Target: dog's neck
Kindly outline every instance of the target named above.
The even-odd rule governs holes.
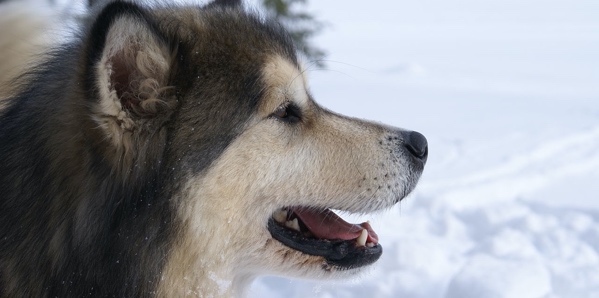
[[[207,248],[210,244],[211,240],[207,233],[202,233],[201,238],[205,239],[206,243],[195,243],[189,240],[172,249],[171,255],[163,272],[158,290],[158,297],[182,297],[190,295],[201,297],[245,297],[253,280],[256,276],[244,270],[245,266],[238,261],[238,256],[230,255],[239,249],[227,249],[219,248],[217,244],[212,248]],[[198,246],[204,248],[198,250]],[[197,254],[197,250],[203,253]],[[231,244],[236,246],[240,244]]]
[[[190,295],[198,297],[229,297],[242,298],[246,297],[252,282],[256,277],[248,274],[228,275],[224,274],[223,271],[214,271],[210,269],[192,269],[193,265],[185,269],[185,271],[190,271],[190,275],[176,277],[172,275],[165,275],[158,290],[158,297],[185,297]]]
[[[248,215],[237,201],[229,198],[233,195],[226,193],[212,193],[210,188],[205,185],[205,179],[198,180],[194,183],[186,186],[182,191],[180,199],[183,203],[177,212],[182,223],[180,233],[176,238],[180,240],[172,247],[162,275],[158,291],[160,297],[182,297],[190,294],[201,297],[244,297],[256,275],[252,268],[256,267],[252,260],[263,258],[260,252],[264,245],[254,239],[249,239],[253,236],[248,232],[248,228],[256,225],[252,220],[253,216]]]

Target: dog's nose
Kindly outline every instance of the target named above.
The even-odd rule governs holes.
[[[404,143],[405,141],[405,146],[411,154],[412,153],[415,157],[424,160],[427,158],[428,152],[428,146],[427,139],[420,133],[413,131],[406,133]]]

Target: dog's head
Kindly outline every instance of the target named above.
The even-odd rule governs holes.
[[[150,168],[160,172],[160,192],[168,198],[176,211],[177,235],[163,273],[167,284],[187,288],[193,287],[191,280],[208,277],[216,283],[220,280],[242,279],[259,274],[275,274],[313,278],[347,276],[376,261],[383,251],[378,237],[368,223],[349,224],[333,213],[331,209],[364,214],[391,207],[413,190],[423,169],[428,153],[426,140],[421,134],[339,115],[321,107],[313,99],[290,37],[277,23],[247,13],[234,1],[219,1],[202,8],[163,8],[150,11],[125,3],[111,4],[100,13],[93,24],[90,35],[87,83],[98,101],[93,105],[95,118],[104,139],[102,152],[120,178],[130,182],[141,177],[144,170]]]

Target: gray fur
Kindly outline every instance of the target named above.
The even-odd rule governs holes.
[[[260,66],[268,54],[278,53],[296,61],[290,39],[278,25],[235,9],[209,8],[167,8],[153,12],[131,5],[117,4],[90,19],[87,33],[75,42],[58,48],[47,62],[39,66],[29,75],[31,83],[12,99],[0,119],[0,297],[55,297],[109,296],[132,297],[152,296],[157,285],[163,263],[180,224],[176,220],[169,196],[176,192],[187,170],[201,172],[219,155],[233,138],[240,133],[239,129],[252,113],[261,95]],[[176,105],[155,114],[134,116],[145,122],[137,137],[138,144],[131,163],[122,163],[124,156],[110,144],[93,119],[98,98],[93,71],[105,42],[94,31],[116,13],[132,15],[136,22],[146,22],[148,27],[174,54],[167,84],[175,89],[168,91],[176,97]],[[195,29],[189,22],[200,18],[205,27]],[[189,19],[174,17],[185,14]]]

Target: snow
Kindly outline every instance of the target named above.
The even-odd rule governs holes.
[[[316,43],[329,52],[328,70],[320,70],[308,62],[312,93],[319,103],[335,111],[419,131],[429,139],[430,157],[419,186],[412,195],[392,209],[368,218],[342,217],[358,222],[370,219],[384,249],[383,257],[372,268],[355,280],[330,282],[294,280],[277,277],[262,277],[253,284],[249,297],[443,297],[447,298],[490,297],[578,297],[599,297],[599,17],[599,2],[595,0],[497,0],[487,1],[465,0],[381,1],[309,1],[308,9],[329,24]]]

